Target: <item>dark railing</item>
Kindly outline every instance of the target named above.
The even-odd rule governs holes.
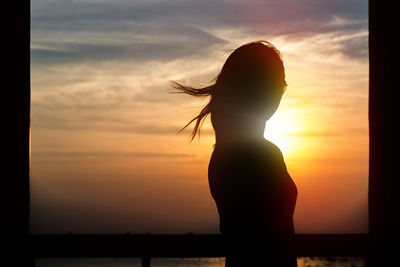
[[[223,240],[222,236],[217,234],[203,235],[192,234],[182,235],[160,235],[146,234],[132,235],[128,234],[124,235],[69,235],[32,235],[30,241],[31,251],[35,258],[64,258],[117,257],[142,258],[142,267],[146,267],[150,266],[150,258],[205,258],[224,257]],[[364,257],[367,252],[368,236],[365,234],[297,234],[295,240],[295,249],[298,257],[308,256],[319,257],[349,256],[354,257]]]

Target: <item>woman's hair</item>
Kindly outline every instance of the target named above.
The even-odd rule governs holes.
[[[216,132],[222,127],[223,122],[227,117],[237,113],[243,113],[255,107],[268,105],[277,107],[271,109],[269,116],[272,116],[279,104],[280,99],[286,87],[285,74],[281,53],[271,43],[261,40],[242,45],[231,53],[225,62],[220,73],[211,81],[211,85],[201,88],[197,88],[186,86],[174,81],[171,82],[177,93],[185,93],[194,96],[201,97],[210,96],[210,100],[207,105],[203,107],[199,114],[186,124],[180,131],[181,132],[193,122],[196,122],[191,135],[191,141],[196,135],[200,135],[200,129],[206,117],[210,114],[213,127]]]

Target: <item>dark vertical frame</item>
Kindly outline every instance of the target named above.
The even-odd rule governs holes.
[[[395,250],[399,237],[400,223],[398,217],[400,198],[399,175],[396,171],[399,161],[399,155],[400,151],[398,131],[399,117],[399,89],[396,82],[398,76],[399,50],[396,40],[397,10],[387,2],[376,0],[369,0],[369,47],[370,69],[369,113],[370,135],[369,214],[370,240],[370,248],[367,258],[367,266],[395,266],[390,264],[396,261],[397,254]],[[7,256],[1,260],[11,259],[13,264],[7,266],[24,266],[33,265],[32,259],[29,248],[29,205],[30,139],[30,1],[8,1],[4,9],[5,13],[13,15],[7,21],[3,21],[3,27],[5,31],[3,57],[5,61],[2,79],[2,128],[3,158],[2,162],[1,211],[2,217],[0,221],[0,225],[3,237],[3,243],[8,245],[2,252]]]
[[[5,253],[1,263],[10,266],[27,266],[32,265],[32,259],[29,255],[29,187],[30,165],[30,1],[24,0],[22,1],[8,1],[3,8],[3,20],[2,29],[4,50],[2,51],[3,67],[1,83],[2,109],[1,131],[2,135],[2,166],[1,175],[2,179],[1,190],[1,217],[0,224],[3,244],[7,246],[1,250]],[[4,263],[7,259],[11,260],[10,264]]]
[[[370,62],[369,97],[370,162],[369,167],[369,225],[370,247],[367,259],[367,266],[399,266],[398,262],[394,265],[398,256],[396,249],[398,243],[400,225],[399,218],[400,206],[399,170],[395,170],[400,166],[399,157],[400,150],[399,141],[399,106],[399,88],[396,82],[400,76],[398,72],[399,54],[398,42],[395,38],[398,34],[398,10],[388,2],[376,0],[369,0],[369,56]]]

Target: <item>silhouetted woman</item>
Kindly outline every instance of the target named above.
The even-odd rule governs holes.
[[[220,229],[226,241],[226,266],[232,267],[241,266],[297,266],[296,258],[292,248],[294,232],[293,216],[297,195],[296,187],[287,171],[282,154],[278,147],[264,139],[265,122],[276,112],[286,87],[284,67],[279,51],[267,41],[258,41],[243,45],[230,54],[219,74],[212,85],[204,88],[189,87],[173,82],[174,88],[194,96],[210,96],[210,101],[193,120],[184,127],[195,121],[195,126],[192,133],[192,139],[198,134],[203,121],[209,113],[216,137],[216,142],[209,166],[209,182],[211,193],[216,203],[220,219]]]

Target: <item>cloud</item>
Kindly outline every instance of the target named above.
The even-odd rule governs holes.
[[[186,158],[192,158],[196,157],[195,155],[182,153],[163,153],[141,152],[97,152],[99,151],[94,152],[84,151],[86,152],[78,151],[33,151],[32,154],[33,157],[58,158],[102,158],[106,157],[107,158],[111,157],[126,158]]]
[[[354,74],[353,59],[367,60],[368,54],[367,1],[318,1],[306,0],[301,2],[295,1],[183,1],[179,0],[163,1],[118,1],[111,3],[107,1],[57,1],[39,0],[32,4],[32,124],[34,128],[49,129],[109,131],[129,133],[175,135],[182,125],[197,113],[202,103],[187,97],[168,94],[169,86],[168,79],[192,78],[216,75],[219,70],[215,64],[217,57],[222,63],[221,49],[234,48],[245,39],[282,37],[283,50],[292,45],[297,58],[292,58],[292,63],[297,64],[299,73],[309,64],[314,64],[317,59],[321,66],[307,71],[307,75],[326,78],[309,79],[319,84],[315,86],[331,89],[333,79],[345,79]],[[318,99],[331,109],[341,109],[347,113],[355,101],[346,94],[346,99],[338,103],[336,96],[328,97],[325,89]],[[300,102],[315,106],[317,92],[312,88],[300,89],[295,106]],[[316,58],[327,55],[345,55],[348,67],[341,61],[335,65],[333,61]],[[335,86],[335,92],[347,92],[347,86]],[[199,108],[184,111],[182,106],[194,104]],[[128,113],[132,119],[119,119]],[[343,76],[334,71],[340,66]],[[204,134],[214,134],[211,130],[205,130]],[[187,118],[178,117],[187,111]]]
[[[340,52],[349,57],[352,58],[367,59],[369,51],[368,50],[368,34],[366,33],[364,34],[355,36],[352,38],[342,41],[343,46],[340,50]]]
[[[201,55],[214,45],[226,43],[223,37],[215,34],[220,29],[231,29],[268,37],[280,35],[291,35],[295,36],[338,31],[354,32],[367,29],[367,1],[302,1],[300,5],[297,1],[194,1],[119,1],[111,3],[100,1],[62,1],[58,2],[36,1],[32,6],[32,64],[55,64],[87,61],[129,60],[135,62],[158,60],[162,62],[193,55]],[[360,51],[365,51],[365,40],[348,42],[348,50],[344,49],[344,53],[366,57],[365,53]]]
[[[36,1],[32,8],[32,21],[33,29],[43,29],[100,31],[104,32],[125,31],[131,27],[144,23],[152,23],[160,25],[180,25],[188,23],[208,28],[225,27],[233,28],[242,27],[247,27],[251,30],[265,30],[277,34],[283,34],[294,31],[307,31],[314,32],[325,31],[334,27],[349,26],[345,23],[325,23],[333,18],[338,22],[360,20],[366,20],[368,12],[368,2],[361,0],[338,0],[333,2],[328,0],[321,1],[305,0],[300,3],[296,0],[284,1],[214,1],[210,0],[196,1],[171,0],[165,1],[115,1],[111,3],[104,1],[55,1]]]
[[[307,131],[295,133],[286,134],[286,136],[289,136],[297,138],[297,137],[302,138],[320,138],[318,137],[325,138],[347,137],[355,138],[353,137],[358,136],[364,136],[368,135],[368,129],[363,128],[359,127],[361,128],[348,128],[339,130],[327,131]]]
[[[155,32],[149,31],[147,33],[148,38],[143,38],[143,40],[133,40],[129,35],[135,35],[134,31],[129,31],[124,35],[115,38],[122,38],[123,42],[117,39],[115,40],[113,35],[108,36],[103,33],[95,41],[88,38],[80,39],[78,34],[75,41],[66,40],[62,41],[65,37],[61,36],[61,40],[34,41],[31,50],[31,59],[33,64],[54,64],[71,63],[78,64],[84,61],[89,61],[93,62],[100,61],[129,61],[135,64],[139,64],[148,61],[158,61],[162,62],[169,61],[193,55],[194,50],[198,54],[206,51],[208,47],[212,46],[219,43],[224,43],[225,41],[199,28],[186,26],[173,27],[161,26],[164,31],[159,33],[160,29]],[[151,40],[153,36],[166,35],[168,34],[165,39],[158,40]]]
[[[32,127],[34,130],[45,129],[81,132],[79,131],[106,132],[110,132],[132,134],[157,135],[167,135],[174,136],[178,135],[180,129],[189,121],[189,116],[186,121],[174,120],[170,118],[165,123],[163,118],[152,117],[154,115],[141,116],[135,115],[135,111],[120,111],[115,113],[107,113],[107,111],[99,109],[98,111],[89,110],[84,112],[78,109],[73,109],[64,111],[58,110],[53,111],[46,109],[41,109],[33,107],[35,112],[32,113]],[[201,130],[201,136],[213,135],[214,133],[212,129],[205,128]],[[184,137],[192,129],[189,127],[182,134]],[[159,113],[164,116],[171,116],[171,114]],[[130,116],[123,116],[118,114],[122,113]],[[193,117],[195,116],[196,112],[193,112]],[[147,113],[145,109],[142,113]],[[131,118],[125,118],[131,116]],[[172,116],[176,114],[175,112]]]

